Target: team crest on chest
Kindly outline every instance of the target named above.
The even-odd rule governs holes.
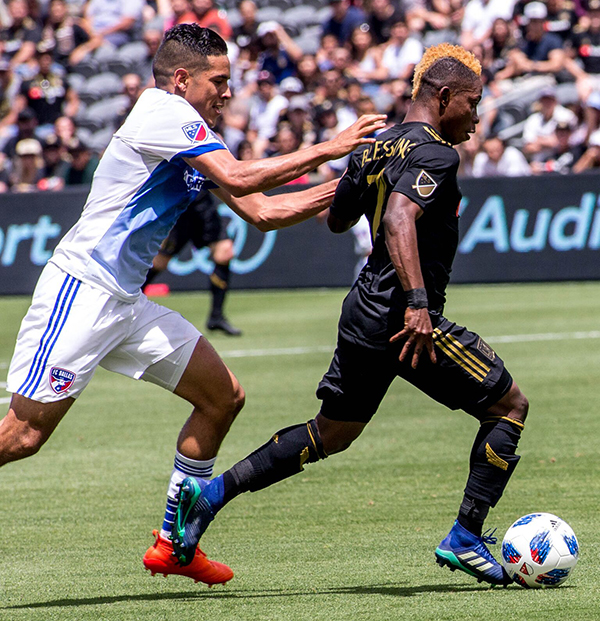
[[[412,188],[416,190],[420,197],[425,198],[429,197],[434,191],[438,185],[426,171],[422,170],[417,177],[415,185],[412,185]]]
[[[57,394],[62,394],[67,392],[72,385],[76,377],[76,374],[63,368],[52,367],[50,371],[50,375],[49,379],[52,390]]]
[[[202,122],[192,122],[194,123],[189,123],[183,126],[182,129],[185,134],[191,141],[196,142],[201,142],[205,141],[208,137],[208,132],[205,126]]]

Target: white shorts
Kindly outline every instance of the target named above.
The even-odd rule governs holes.
[[[98,365],[135,379],[144,379],[173,391],[183,373],[201,333],[178,313],[149,301],[143,293],[135,303],[124,302],[102,290],[77,280],[53,264],[49,262],[44,269],[36,287],[31,306],[21,325],[7,380],[7,390],[43,403],[57,401],[67,397],[76,398],[89,383]]]

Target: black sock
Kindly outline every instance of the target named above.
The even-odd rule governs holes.
[[[520,458],[515,454],[523,425],[520,421],[503,417],[483,421],[474,442],[470,458],[470,472],[458,518],[459,523],[477,536],[481,534],[482,526],[490,507],[494,507],[499,500]]]
[[[230,273],[229,264],[223,265],[219,264],[215,264],[215,268],[210,277],[210,289],[212,296],[212,307],[210,315],[211,318],[216,319],[222,317],[224,304],[229,285]]]
[[[477,536],[481,536],[483,528],[483,524],[489,511],[490,505],[482,501],[471,498],[465,495],[462,502],[457,519],[460,524],[469,531]]]
[[[327,457],[323,447],[315,419],[307,423],[293,426],[283,429],[275,434],[269,441],[223,474],[224,494],[224,505],[241,493],[248,491],[257,491],[289,477],[302,471],[305,463],[311,463]]]

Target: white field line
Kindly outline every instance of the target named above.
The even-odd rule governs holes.
[[[485,341],[489,343],[510,343],[567,340],[600,339],[600,331],[547,333],[533,334],[504,335],[485,337]],[[230,350],[221,351],[220,354],[225,358],[263,357],[281,355],[297,355],[317,353],[333,353],[334,345],[329,346],[301,347],[245,350]]]

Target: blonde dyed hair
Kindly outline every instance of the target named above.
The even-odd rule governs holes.
[[[418,95],[422,84],[424,74],[437,62],[444,59],[453,59],[459,62],[474,73],[478,78],[481,74],[482,70],[481,64],[473,54],[461,46],[444,43],[430,47],[426,50],[422,58],[416,66],[413,79],[412,100],[414,101]]]

